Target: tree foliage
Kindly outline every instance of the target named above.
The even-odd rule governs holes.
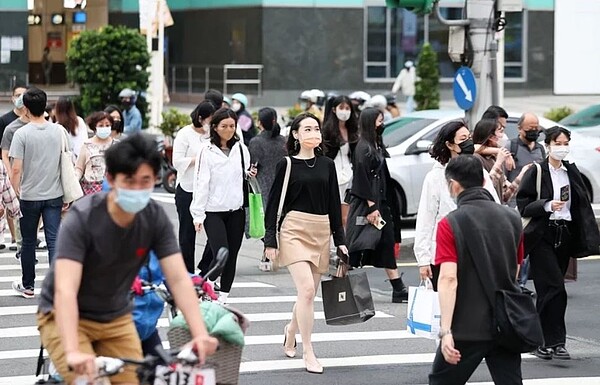
[[[416,85],[415,100],[417,104],[417,110],[435,109],[439,109],[440,100],[439,81],[439,67],[437,54],[429,43],[425,43],[422,48],[417,60],[417,66],[416,71],[418,79]]]
[[[137,30],[119,26],[106,26],[99,30],[91,30],[82,32],[71,44],[67,53],[66,69],[68,78],[80,86],[80,98],[77,103],[81,109],[80,113],[86,115],[93,111],[102,110],[108,104],[119,104],[118,94],[124,88],[128,88],[138,91],[143,91],[148,88],[149,74],[146,70],[150,63],[150,56],[147,50],[146,40]],[[145,101],[140,100],[138,107],[145,105]],[[143,115],[146,108],[140,108]]]
[[[550,120],[557,122],[575,113],[575,111],[571,108],[567,106],[563,106],[561,107],[553,108],[548,111],[544,113],[544,117]]]

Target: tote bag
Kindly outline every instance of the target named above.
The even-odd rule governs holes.
[[[540,198],[541,184],[541,176],[542,172],[541,167],[538,163],[533,163],[537,170],[536,183],[537,200],[541,199]],[[522,222],[522,228],[525,229],[529,224],[532,218],[530,217],[523,217],[521,218]]]
[[[76,176],[72,158],[73,160],[73,155],[68,146],[67,133],[65,129],[60,126],[59,127],[62,137],[62,145],[60,161],[61,183],[63,191],[63,203],[71,203],[80,198],[84,195],[80,183]]]
[[[257,179],[251,176],[248,180],[249,192],[248,191],[249,210],[249,227],[248,231],[251,238],[261,239],[265,236],[264,214],[264,210],[262,197]]]
[[[438,293],[433,290],[430,280],[428,283],[422,281],[419,287],[409,286],[409,291],[407,313],[407,331],[412,334],[430,339],[437,339],[439,334],[440,326],[441,314],[439,302]]]
[[[321,282],[322,287],[323,309],[324,307],[325,320],[328,325],[345,325],[365,322],[375,315],[374,305],[366,272],[362,271],[355,271],[340,278],[335,277]]]

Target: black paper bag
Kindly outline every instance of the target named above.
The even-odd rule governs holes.
[[[326,323],[329,325],[345,325],[364,322],[373,317],[375,313],[373,301],[367,276],[364,271],[354,271],[343,277],[339,278],[335,277],[321,282],[323,303]]]

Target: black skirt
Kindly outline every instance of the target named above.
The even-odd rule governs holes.
[[[394,224],[390,208],[385,201],[380,203],[380,213],[386,224],[381,230],[381,237],[374,250],[355,251],[350,253],[350,263],[352,267],[369,266],[373,266],[379,268],[396,269],[395,250]]]

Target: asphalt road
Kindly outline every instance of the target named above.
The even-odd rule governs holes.
[[[245,240],[238,261],[236,283],[230,295],[230,304],[244,312],[251,321],[242,357],[240,385],[283,384],[361,385],[366,384],[425,384],[435,349],[435,341],[414,337],[406,332],[406,320],[407,304],[391,304],[391,289],[383,271],[371,268],[366,269],[372,289],[377,315],[366,323],[348,326],[327,326],[322,318],[322,302],[316,302],[317,317],[313,337],[315,350],[325,368],[324,375],[311,375],[304,371],[300,353],[294,360],[285,358],[282,351],[283,328],[290,315],[295,293],[291,279],[285,270],[274,273],[264,273],[257,269],[261,246],[257,240]],[[600,301],[597,294],[600,290],[600,259],[579,260],[579,280],[568,284],[569,304],[567,315],[568,341],[567,345],[574,359],[567,362],[545,362],[528,355],[523,355],[523,374],[526,379],[525,384],[575,384],[579,385],[600,384]],[[34,374],[39,345],[34,313],[37,300],[30,300],[15,296],[10,289],[11,280],[20,278],[20,266],[13,253],[4,249],[0,253],[0,384],[20,385],[31,384],[35,381]],[[403,257],[398,263],[407,283],[413,285],[418,284],[417,269],[413,262]],[[172,196],[159,193],[153,196],[162,203],[176,226],[176,216]],[[492,380],[483,364],[472,377],[472,383],[488,383]],[[44,275],[47,269],[46,252],[39,252],[38,275]],[[198,250],[200,254],[206,238],[198,236]],[[410,235],[410,222],[404,234]],[[161,327],[161,333],[166,337],[166,328]],[[298,340],[299,354],[302,345]],[[162,319],[160,325],[167,325]]]

